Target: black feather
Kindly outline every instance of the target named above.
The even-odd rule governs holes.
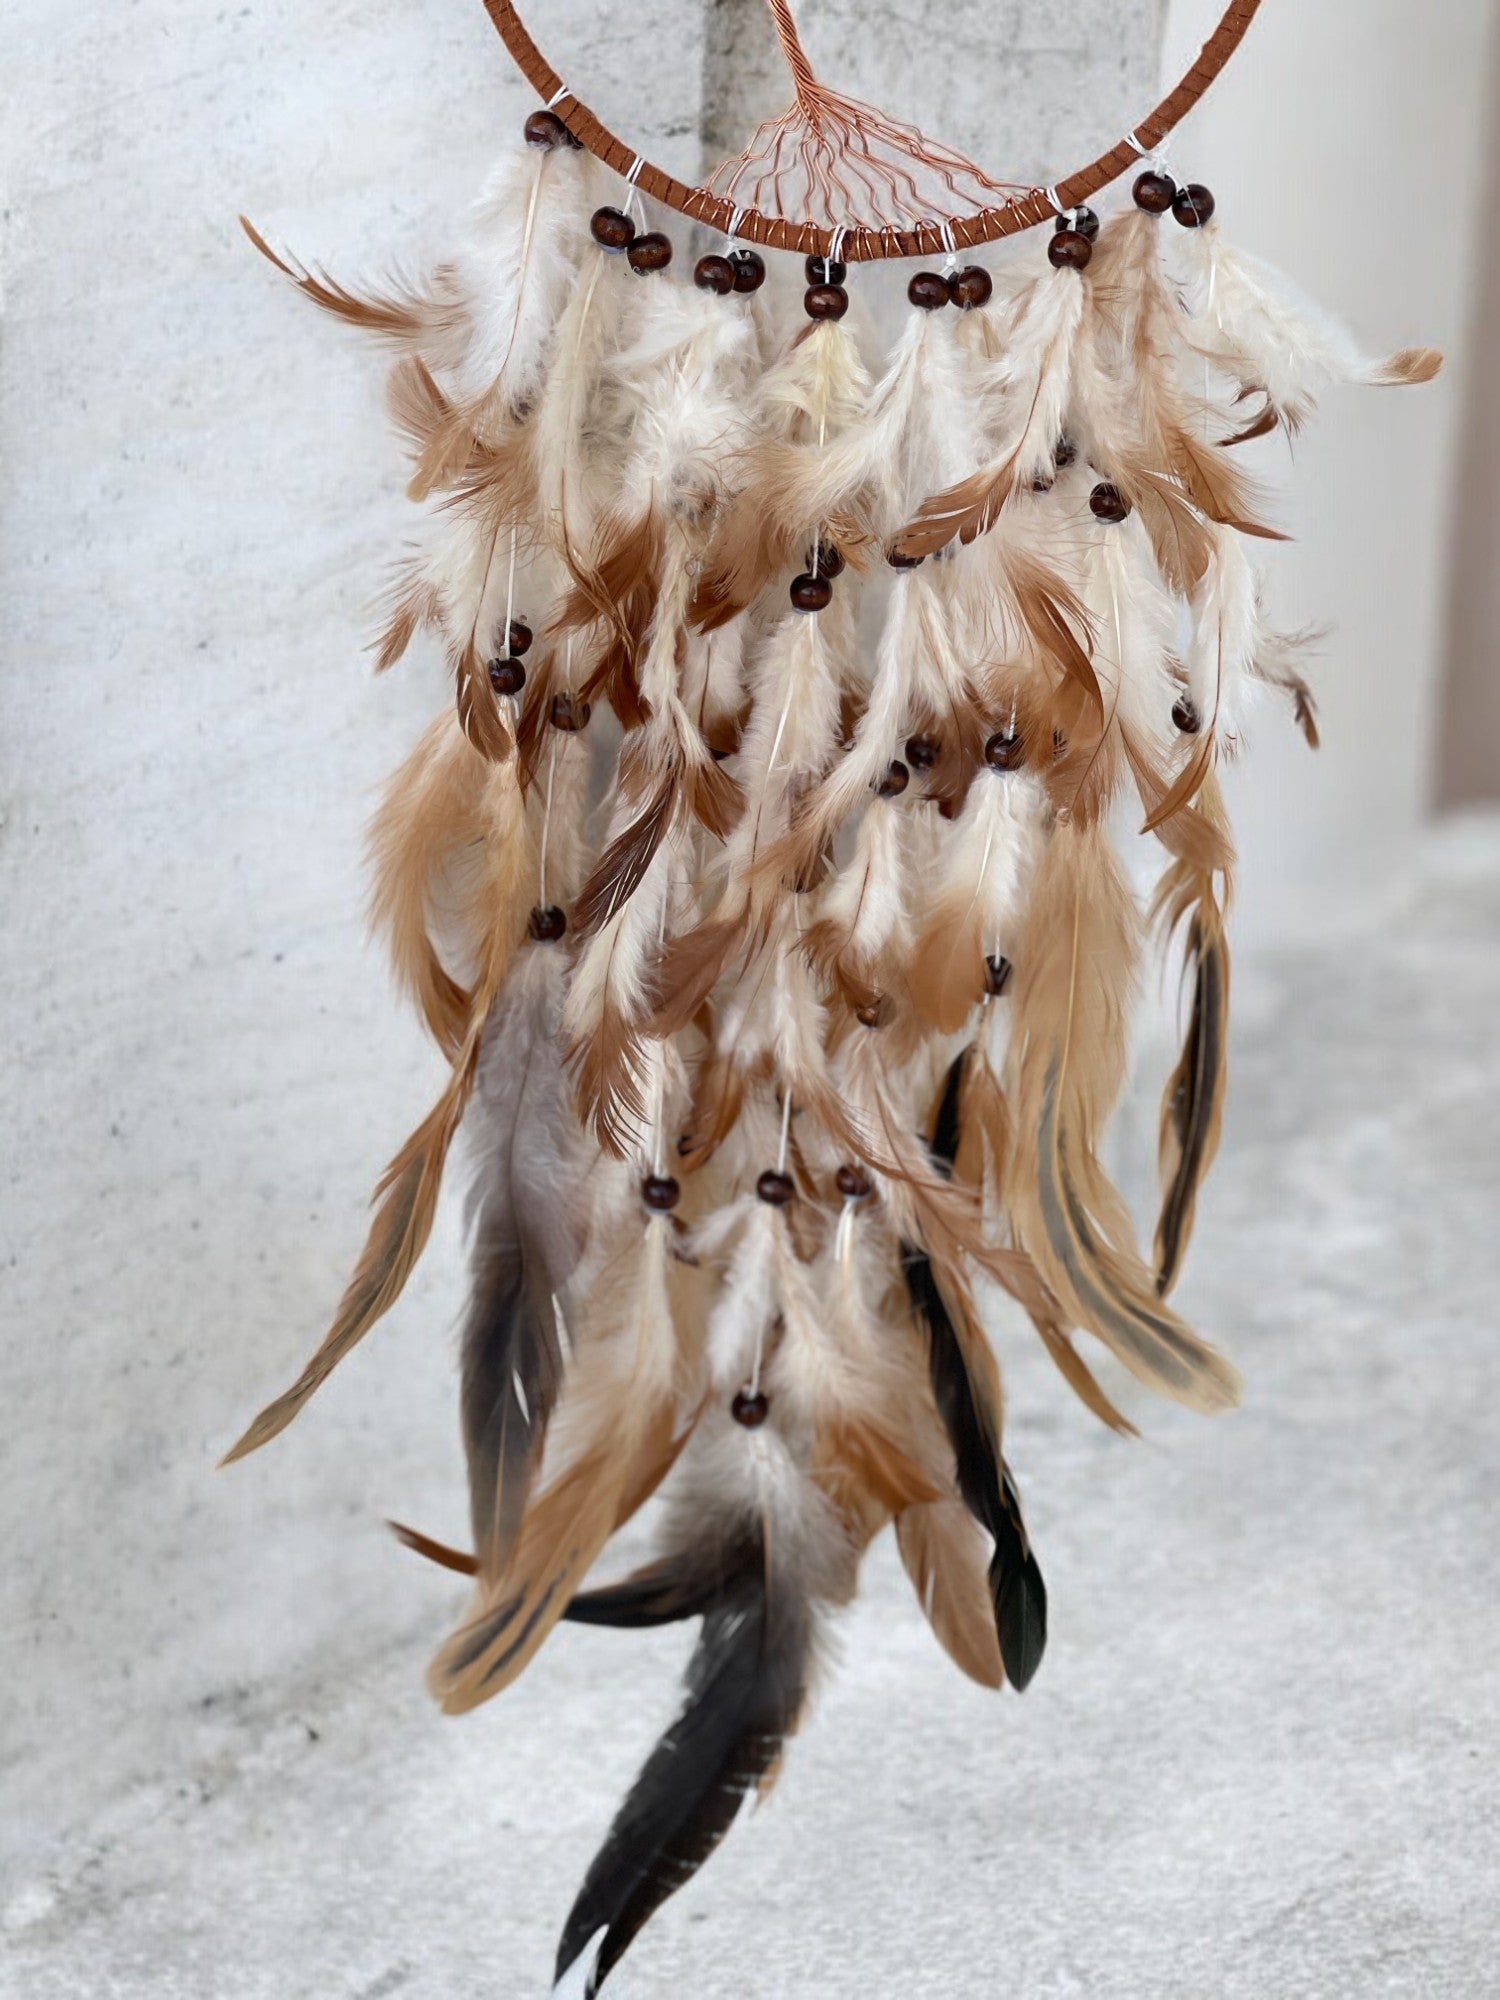
[[[911,1245],[902,1245],[902,1263],[909,1300],[927,1335],[930,1377],[934,1399],[952,1445],[960,1497],[991,1537],[994,1547],[988,1573],[1002,1659],[1009,1682],[1022,1691],[1035,1675],[1045,1651],[1047,1603],[1045,1582],[1026,1534],[1018,1490],[1000,1451],[995,1413],[975,1384],[929,1256]],[[950,1065],[929,1148],[935,1165],[947,1172],[956,1156],[961,1136],[960,1106],[968,1049]]]
[[[1169,1114],[1177,1148],[1177,1164],[1164,1194],[1156,1236],[1157,1294],[1166,1297],[1178,1276],[1190,1236],[1197,1195],[1206,1170],[1218,1113],[1227,1012],[1228,969],[1223,943],[1207,934],[1195,919],[1189,934],[1188,949],[1194,964],[1194,991],[1188,1032],[1173,1086]]]
[[[645,1629],[708,1614],[724,1594],[724,1581],[718,1575],[710,1578],[691,1570],[678,1559],[668,1558],[646,1566],[612,1585],[577,1594],[563,1616],[573,1622],[624,1629]]]
[[[721,1577],[688,1669],[685,1707],[647,1760],[592,1866],[563,1930],[555,1976],[559,1982],[602,1931],[585,1992],[592,1997],[656,1909],[695,1875],[727,1833],[748,1794],[773,1771],[805,1701],[811,1656],[811,1619],[808,1606],[769,1578],[764,1548],[758,1538]]]

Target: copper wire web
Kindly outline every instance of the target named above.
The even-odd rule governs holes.
[[[580,143],[647,195],[696,220],[754,243],[807,254],[837,255],[849,261],[937,255],[1011,235],[1051,220],[1057,208],[1079,205],[1134,167],[1193,109],[1239,47],[1262,0],[1230,0],[1217,27],[1180,83],[1116,145],[1046,190],[995,181],[962,156],[931,142],[913,128],[820,84],[800,47],[787,0],[768,0],[793,75],[794,101],[788,111],[760,128],[746,153],[716,169],[707,185],[688,185],[647,160],[605,125],[543,57],[510,0],[484,0],[485,8],[516,65]]]
[[[737,206],[792,217],[833,230],[883,232],[933,221],[951,223],[1002,198],[1030,192],[1026,184],[993,180],[965,156],[925,137],[918,128],[826,86],[817,77],[803,47],[788,0],[767,0],[794,88],[793,102],[782,114],[760,125],[744,152],[716,168],[704,186]]]

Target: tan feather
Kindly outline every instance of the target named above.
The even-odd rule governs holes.
[[[430,935],[434,890],[447,867],[461,850],[483,838],[482,799],[485,767],[448,713],[436,720],[390,782],[369,831],[368,845],[373,865],[372,926],[386,937],[398,985],[418,1006],[432,1034],[451,1061],[456,1058],[472,1011],[472,996],[444,966]]]
[[[896,1532],[900,1555],[923,1611],[941,1645],[962,1671],[981,1686],[999,1690],[1004,1679],[987,1572],[990,1548],[981,1527],[959,1499],[943,1498],[908,1508],[896,1518]]]
[[[1161,1303],[1133,1245],[1128,1212],[1100,1166],[1095,1148],[1123,1078],[1126,1024],[1135,962],[1135,913],[1122,875],[1101,831],[1064,826],[1053,834],[1019,952],[1011,1088],[1017,1128],[1006,1204],[1017,1239],[1068,1316],[1098,1336],[1146,1384],[1193,1408],[1213,1412],[1236,1402],[1240,1383],[1234,1369]]]

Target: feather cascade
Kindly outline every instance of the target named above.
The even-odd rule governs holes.
[[[807,1709],[831,1621],[855,1593],[862,1553],[888,1525],[939,1644],[980,1685],[1026,1687],[1045,1649],[1047,1596],[1006,1450],[1000,1373],[978,1308],[981,1277],[1003,1287],[1084,1405],[1119,1434],[1134,1432],[1084,1359],[1091,1340],[1159,1394],[1210,1413],[1236,1402],[1238,1374],[1170,1305],[1223,1123],[1232,847],[1216,773],[1241,746],[1256,684],[1281,688],[1317,743],[1298,642],[1268,628],[1246,545],[1270,533],[1237,447],[1302,422],[1331,383],[1426,381],[1438,357],[1413,349],[1376,364],[1208,225],[1164,255],[1160,220],[1136,210],[1108,222],[1083,271],[1021,258],[975,311],[914,311],[883,366],[837,318],[796,325],[746,285],[725,295],[613,257],[588,230],[602,170],[562,143],[527,147],[491,179],[459,250],[424,281],[361,294],[252,240],[312,301],[395,351],[389,398],[426,519],[396,577],[377,664],[389,668],[424,629],[442,645],[456,696],[394,778],[372,828],[375,924],[448,1069],[435,1105],[385,1171],[368,1240],[322,1346],[228,1454],[238,1458],[274,1437],[398,1296],[429,1235],[447,1160],[461,1130],[474,1165],[472,1286],[460,1342],[472,1553],[401,1529],[410,1546],[472,1579],[474,1600],[431,1668],[443,1707],[466,1711],[510,1685],[561,1622],[622,1630],[698,1619],[682,1713],[648,1758],[586,1877],[561,1936],[557,1978],[593,1995],[651,1915],[717,1848],[747,1795],[766,1792]],[[1161,1213],[1149,1262],[1104,1164],[1104,1130],[1122,1088],[1144,925],[1115,848],[1122,800],[1161,859],[1154,921],[1185,948],[1189,1022],[1161,1107]],[[657,1557],[615,1583],[590,1578],[612,1537],[660,1488],[665,1506]]]

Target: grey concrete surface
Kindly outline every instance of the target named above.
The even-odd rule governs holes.
[[[385,1513],[460,1533],[453,1352],[458,1260],[452,1211],[402,1306],[272,1452],[216,1479],[213,1459],[314,1339],[360,1241],[369,1178],[434,1092],[434,1064],[363,939],[359,827],[379,781],[445,695],[430,657],[375,688],[359,651],[372,597],[406,522],[371,358],[275,285],[238,239],[236,208],[352,274],[426,252],[528,105],[476,4],[57,7],[15,0],[0,20],[3,179],[0,403],[1,911],[0,1409],[0,1994],[7,2000],[420,2000],[542,1993],[556,1930],[611,1807],[674,1701],[680,1640],[564,1633],[512,1697],[462,1725],[430,1711],[420,1675],[457,1595],[386,1542]],[[1500,840],[1479,835],[1390,883],[1381,927],[1240,976],[1239,1096],[1185,1296],[1246,1368],[1246,1412],[1213,1428],[1150,1413],[1151,1444],[1127,1448],[1095,1434],[1021,1335],[1003,1334],[1019,1465],[1055,1599],[1053,1654],[1026,1700],[982,1698],[935,1651],[884,1549],[781,1792],[643,1941],[615,1990],[644,1995],[1252,2000],[1493,1992],[1494,1454]],[[609,114],[693,172],[707,51],[694,8],[658,0],[631,13],[629,41],[652,52],[650,93],[633,80],[617,9],[556,0],[536,16],[587,65]],[[1057,7],[1075,49],[1150,10]],[[960,143],[984,106],[954,80]],[[943,81],[908,54],[915,89]]]

